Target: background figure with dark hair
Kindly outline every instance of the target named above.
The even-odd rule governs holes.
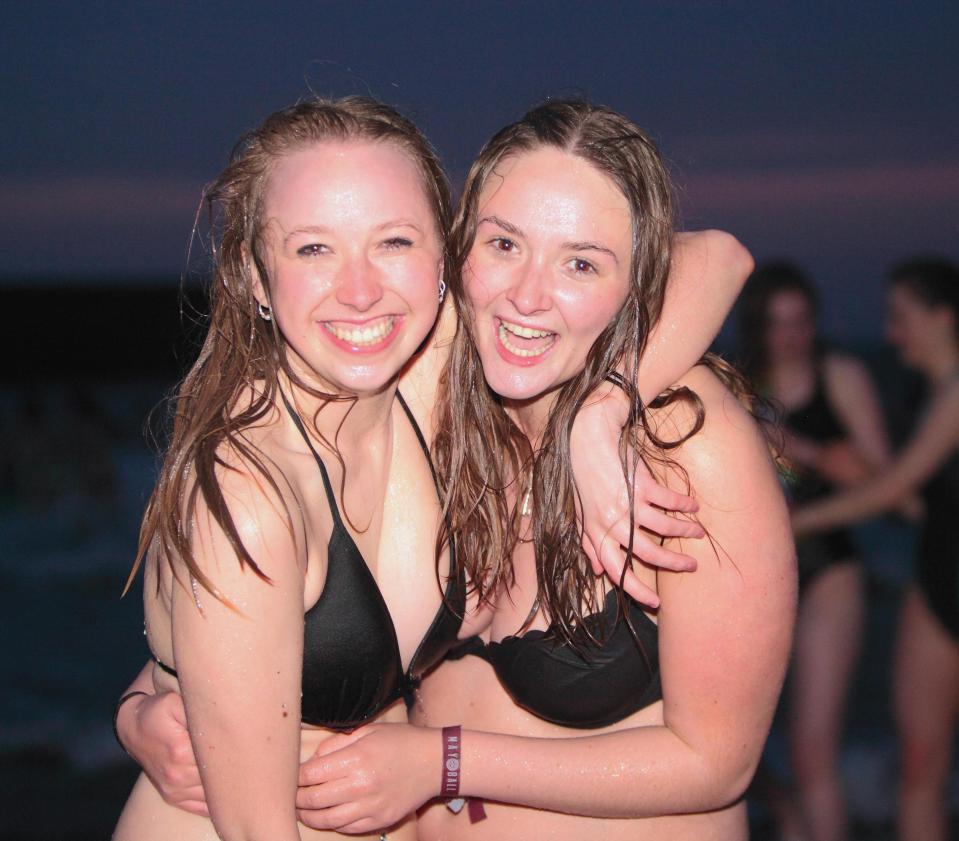
[[[899,506],[904,497],[921,490],[926,509],[920,538],[916,582],[906,594],[900,622],[894,666],[894,701],[901,752],[898,827],[903,841],[940,841],[946,837],[942,789],[949,769],[959,700],[959,272],[954,265],[942,260],[917,260],[897,266],[891,273],[888,294],[887,336],[897,347],[904,362],[919,371],[928,383],[929,397],[916,431],[887,469],[859,487],[799,509],[792,520],[797,533],[822,532]]]
[[[796,266],[785,262],[770,263],[757,269],[748,281],[741,300],[741,347],[745,368],[757,388],[782,410],[784,455],[794,472],[788,493],[800,504],[831,494],[835,488],[855,484],[887,460],[888,448],[877,396],[864,366],[857,360],[826,349],[816,333],[817,298],[813,286]],[[796,787],[798,814],[787,800],[774,810],[786,836],[798,834],[813,841],[839,841],[847,836],[847,821],[837,763],[848,687],[858,658],[864,618],[863,568],[852,540],[846,530],[834,529],[796,541],[801,592],[792,669],[787,691],[790,752]]]

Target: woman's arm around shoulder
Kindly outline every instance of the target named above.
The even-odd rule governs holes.
[[[959,379],[955,379],[938,393],[916,431],[903,449],[887,468],[871,480],[855,488],[800,508],[793,516],[793,527],[797,534],[818,531],[853,522],[897,507],[904,498],[918,490],[959,445]]]
[[[211,581],[219,598],[202,588],[181,568],[178,581],[173,583],[172,614],[174,656],[191,736],[214,826],[224,841],[299,841],[294,806],[300,742],[300,703],[303,636],[305,551],[304,525],[296,519],[292,494],[280,494],[255,470],[236,457],[225,454],[226,466],[217,469],[218,483],[242,544],[268,580],[264,580],[242,561],[203,499],[199,499],[193,525],[193,549],[199,570]]]
[[[754,266],[750,253],[733,235],[717,230],[694,231],[674,234],[672,263],[661,315],[649,336],[640,364],[638,385],[642,401],[649,402],[698,362],[714,340]]]
[[[755,770],[782,684],[791,645],[797,590],[794,549],[785,506],[765,440],[746,411],[709,372],[697,367],[681,382],[698,393],[707,414],[703,430],[674,452],[677,465],[686,473],[700,504],[700,518],[712,539],[693,541],[685,550],[698,557],[699,568],[694,574],[660,572],[659,655],[663,687],[664,723],[571,738],[532,738],[474,731],[462,733],[460,794],[587,816],[631,818],[712,811],[741,798]],[[434,795],[439,755],[439,731],[393,725],[368,728],[323,744],[331,753],[314,765],[300,783],[313,786],[300,806],[311,810],[311,825],[366,832]],[[679,406],[664,410],[659,432],[687,429],[692,413]],[[669,478],[682,484],[682,476],[674,470]]]

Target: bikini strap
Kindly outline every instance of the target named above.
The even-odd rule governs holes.
[[[285,395],[281,393],[281,397],[289,415],[318,464],[335,526],[344,528],[341,518],[330,478],[324,463],[314,446],[299,415],[291,405]]]

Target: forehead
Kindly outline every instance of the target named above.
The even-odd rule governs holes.
[[[341,221],[368,219],[371,215],[380,218],[412,217],[420,221],[431,221],[433,214],[418,166],[408,154],[394,143],[351,140],[321,142],[292,152],[279,158],[271,167],[264,195],[265,214],[281,221],[295,221],[334,216]]]
[[[783,316],[792,315],[809,315],[812,309],[811,303],[806,295],[795,289],[783,289],[773,294],[770,299],[768,307],[770,314]]]
[[[479,201],[479,216],[495,215],[516,224],[526,232],[545,236],[570,237],[576,240],[603,238],[625,239],[627,249],[631,240],[632,224],[628,200],[612,180],[591,163],[580,157],[552,147],[545,147],[506,158],[498,163],[483,187]]]

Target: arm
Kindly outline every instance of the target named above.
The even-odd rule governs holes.
[[[748,252],[733,236],[716,230],[676,234],[673,258],[662,314],[652,332],[640,362],[640,397],[648,402],[693,367],[712,342],[754,264]],[[572,467],[581,496],[585,551],[597,575],[606,572],[614,582],[620,582],[626,558],[620,547],[629,545],[630,527],[628,496],[620,459],[620,435],[629,411],[629,400],[618,388],[604,388],[578,413],[571,436]],[[649,537],[642,529],[647,529],[662,537],[700,537],[703,533],[695,523],[666,516],[662,510],[692,513],[698,508],[690,498],[657,485],[642,463],[632,480],[635,504],[634,553],[646,563],[677,571],[695,569],[695,562],[689,554],[674,552]],[[628,569],[623,584],[628,593],[640,602],[656,607],[659,599]]]
[[[793,527],[797,534],[819,531],[854,522],[899,506],[904,498],[918,489],[959,444],[959,383],[954,383],[935,400],[923,422],[902,452],[883,473],[872,480],[853,489],[801,508],[793,515]]]
[[[122,705],[117,716],[117,732],[121,745],[140,766],[166,802],[193,814],[209,817],[199,773],[187,728],[186,716],[181,696],[173,691],[155,694],[152,677],[153,663],[149,661],[125,692],[142,691],[148,695],[131,698]]]
[[[732,235],[716,230],[677,233],[674,238],[673,258],[662,312],[649,337],[640,362],[639,375],[640,397],[648,403],[693,367],[707,350],[716,336],[754,265],[751,255]]]
[[[688,549],[700,562],[695,576],[661,573],[660,653],[663,687],[663,723],[574,738],[531,738],[472,731],[463,734],[461,792],[465,795],[596,817],[639,817],[712,811],[741,797],[755,769],[775,707],[787,663],[796,604],[794,551],[786,511],[762,436],[743,410],[709,374],[691,373],[689,383],[707,404],[706,428],[681,448],[678,460],[689,473],[701,503],[701,517],[717,547],[717,555],[705,540]],[[378,727],[340,739],[340,749],[301,773],[301,782],[332,781],[329,794],[317,794],[312,803],[326,805],[327,826],[367,832],[383,819],[376,807],[403,809],[437,794],[440,745],[437,731],[398,725]],[[395,787],[370,793],[391,777]],[[399,746],[402,759],[385,757]]]
[[[248,472],[242,464],[218,471],[218,480],[245,547],[272,582],[263,581],[242,565],[204,503],[199,502],[193,529],[194,550],[199,565],[233,606],[225,604],[199,587],[195,596],[186,577],[172,585],[173,650],[192,740],[215,830],[226,841],[300,841],[294,808],[300,737],[300,704],[304,603],[305,540],[288,526],[282,501],[266,488],[261,478]]]
[[[878,396],[872,381],[864,365],[858,360],[847,356],[831,355],[824,360],[824,379],[828,400],[834,408],[855,449],[870,468],[875,469],[889,463],[890,449]]]

